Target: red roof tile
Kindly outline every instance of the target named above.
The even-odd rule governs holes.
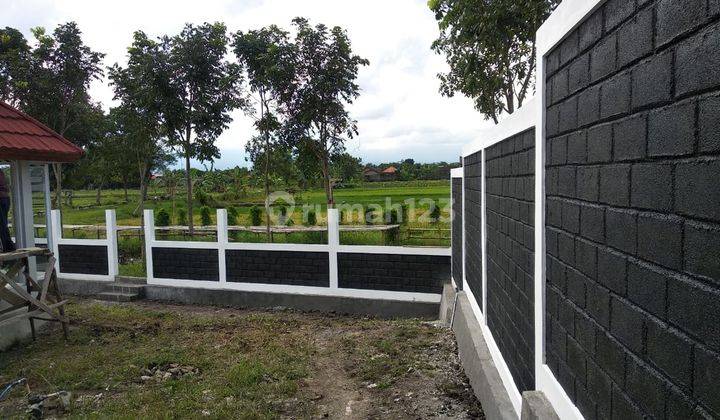
[[[75,145],[40,122],[5,103],[0,100],[0,160],[26,160],[44,162],[72,162],[78,160],[83,154],[82,149]]]

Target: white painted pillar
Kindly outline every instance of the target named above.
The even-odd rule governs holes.
[[[545,113],[546,97],[544,93],[546,88],[545,75],[545,60],[543,54],[538,51],[537,55],[536,78],[538,97],[536,101],[535,119],[536,123],[535,130],[535,152],[534,241],[534,271],[533,275],[534,283],[534,361],[536,384],[536,389],[544,390],[541,381],[545,355],[545,281],[546,277],[545,268],[546,251],[545,236],[545,135]]]
[[[339,210],[334,208],[327,210],[328,242],[329,271],[330,289],[337,289],[339,276],[338,271],[338,250],[340,245],[339,222]]]
[[[60,210],[55,209],[51,211],[51,224],[50,226],[51,232],[49,236],[52,238],[51,248],[56,260],[56,272],[59,277],[60,274],[60,267],[59,260],[60,262],[59,251],[59,244],[62,238],[62,227]]]
[[[149,285],[154,278],[153,269],[152,248],[155,241],[155,232],[154,215],[152,209],[146,209],[144,212],[144,232],[145,248],[146,270],[146,280]]]
[[[44,199],[46,220],[46,233],[48,249],[53,250],[55,249],[54,242],[53,233],[53,222],[51,214],[52,210],[52,203],[50,186],[49,169],[49,165],[45,164],[43,167],[44,170],[43,179]]]
[[[119,273],[118,252],[117,227],[115,209],[106,209],[105,213],[106,225],[106,235],[108,259],[108,274],[111,280],[114,280]]]
[[[217,223],[217,239],[218,251],[219,273],[219,282],[222,284],[226,283],[227,279],[226,262],[226,246],[228,242],[228,218],[226,209],[217,209],[216,215]]]
[[[487,215],[486,192],[486,174],[487,170],[486,165],[486,150],[484,147],[481,151],[481,219],[481,261],[482,301],[480,303],[484,317],[485,324],[487,325],[487,297],[488,293],[487,288],[487,268],[488,264],[487,251]]]
[[[26,161],[15,161],[11,163],[12,183],[13,223],[15,233],[15,240],[17,248],[29,248],[35,246],[34,235],[34,227],[32,203],[32,187],[30,169],[30,164]],[[36,265],[35,256],[28,259],[30,275],[34,278],[36,277]]]

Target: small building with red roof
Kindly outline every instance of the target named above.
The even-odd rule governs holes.
[[[48,163],[67,163],[76,161],[82,157],[83,150],[39,121],[6,103],[0,101],[0,162],[10,165],[10,178],[13,218],[12,222],[15,232],[15,241],[18,248],[26,248],[35,246],[33,203],[33,193],[44,192],[46,232],[51,232],[49,170]],[[47,246],[52,248],[50,235],[48,235]],[[37,245],[44,245],[39,240]]]
[[[365,181],[372,182],[393,181],[398,179],[399,172],[397,168],[391,165],[383,169],[382,170],[370,167],[366,168],[363,172],[363,177]]]

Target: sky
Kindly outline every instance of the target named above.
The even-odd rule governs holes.
[[[290,30],[292,17],[301,16],[308,18],[312,24],[323,23],[329,26],[339,25],[347,30],[355,53],[370,60],[370,65],[361,68],[359,73],[360,97],[349,107],[352,117],[357,120],[360,134],[346,145],[348,153],[363,159],[363,163],[379,163],[411,158],[418,162],[457,161],[463,146],[475,139],[481,130],[491,125],[473,107],[471,100],[460,95],[448,99],[438,93],[439,82],[436,74],[448,70],[444,59],[429,49],[438,32],[437,25],[424,0],[177,0],[173,1],[139,0],[108,1],[104,0],[3,0],[2,26],[16,27],[31,40],[30,27],[43,26],[50,32],[59,24],[72,20],[77,22],[83,33],[84,42],[94,50],[105,53],[104,65],[125,64],[126,49],[131,43],[133,30],[143,30],[151,36],[173,35],[179,32],[185,23],[224,22],[231,32],[252,30],[274,23]],[[240,111],[235,111],[231,125],[217,140],[222,156],[215,164],[216,169],[247,165],[243,146],[255,134],[251,120]],[[110,86],[104,80],[93,83],[90,92],[93,100],[101,102],[106,109],[114,105]]]

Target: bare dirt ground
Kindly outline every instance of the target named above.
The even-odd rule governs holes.
[[[149,302],[113,305],[87,300],[77,300],[68,308],[73,323],[68,343],[55,328],[35,343],[22,344],[0,354],[0,385],[22,377],[27,378],[32,398],[64,390],[70,394],[66,401],[49,399],[35,407],[34,415],[57,418],[91,417],[154,418],[313,418],[358,419],[483,418],[483,413],[458,362],[454,337],[448,328],[418,320],[384,320],[319,313],[301,313],[280,308],[264,311],[173,305]],[[27,389],[18,386],[0,406],[0,418],[27,418],[29,406]]]

